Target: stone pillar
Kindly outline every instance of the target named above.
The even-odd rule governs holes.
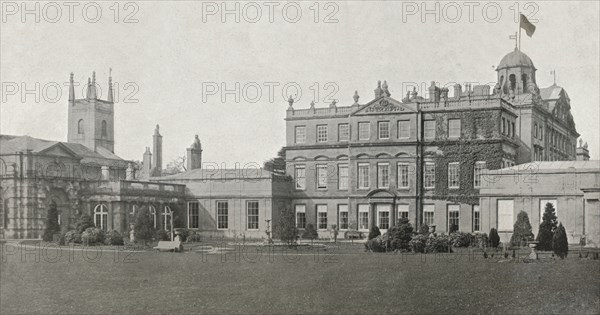
[[[101,169],[101,179],[106,181],[110,180],[110,171],[109,166],[102,166]]]

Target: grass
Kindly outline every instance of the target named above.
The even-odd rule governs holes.
[[[363,244],[342,244],[335,248],[330,247],[318,251],[309,247],[299,251],[280,249],[270,254],[257,255],[257,247],[248,247],[246,252],[227,244],[227,254],[201,254],[197,244],[184,253],[165,253],[149,252],[119,253],[103,250],[95,261],[96,252],[87,252],[87,261],[79,247],[71,254],[65,249],[56,263],[57,249],[37,250],[39,263],[33,253],[23,257],[16,247],[4,252],[0,270],[0,314],[94,314],[225,313],[229,314],[302,313],[402,313],[411,314],[516,313],[520,314],[549,313],[600,313],[600,260],[579,259],[573,251],[567,259],[544,263],[516,263],[497,256],[493,259],[484,259],[479,251],[462,250],[454,254],[430,255],[363,253]]]

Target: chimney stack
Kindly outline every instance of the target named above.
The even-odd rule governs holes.
[[[146,147],[146,150],[144,154],[143,155],[143,174],[145,178],[148,178],[150,175],[150,171],[152,167],[152,154],[149,147]]]
[[[576,160],[579,161],[589,161],[590,157],[588,147],[587,141],[586,143],[582,145],[583,141],[581,138],[579,141],[579,147],[576,148]]]
[[[159,125],[157,124],[154,132],[153,139],[153,152],[154,152],[152,165],[153,167],[152,176],[161,176],[162,170],[162,137],[159,132]]]
[[[187,149],[186,166],[187,172],[192,170],[201,168],[202,164],[202,150],[200,141],[198,135],[195,135],[195,139],[191,146]]]

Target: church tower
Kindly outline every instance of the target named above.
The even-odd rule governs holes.
[[[82,99],[75,99],[75,91],[73,73],[70,76],[70,82],[68,106],[68,129],[67,142],[72,143],[79,143],[95,151],[106,149],[114,154],[114,106],[112,86],[112,75],[109,73],[109,83],[107,100],[102,100],[98,98],[99,87],[96,83],[96,77],[94,71],[92,77],[88,79],[86,90],[86,97]]]
[[[516,95],[525,93],[529,93],[530,88],[537,88],[535,75],[536,69],[531,59],[517,48],[515,50],[503,57],[496,69],[497,73],[497,81],[500,86],[502,95]]]

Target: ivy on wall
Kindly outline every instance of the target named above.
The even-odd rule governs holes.
[[[474,205],[479,204],[479,190],[474,188],[474,166],[477,161],[485,161],[487,169],[497,169],[501,168],[503,158],[515,159],[504,152],[499,128],[500,110],[488,111],[476,111],[433,114],[437,125],[435,145],[438,151],[430,156],[436,164],[435,173],[435,185],[434,194],[430,198]],[[461,137],[456,140],[447,139],[447,121],[454,118],[461,118]],[[459,162],[459,188],[448,188],[448,163]],[[483,176],[482,181],[487,178]]]

